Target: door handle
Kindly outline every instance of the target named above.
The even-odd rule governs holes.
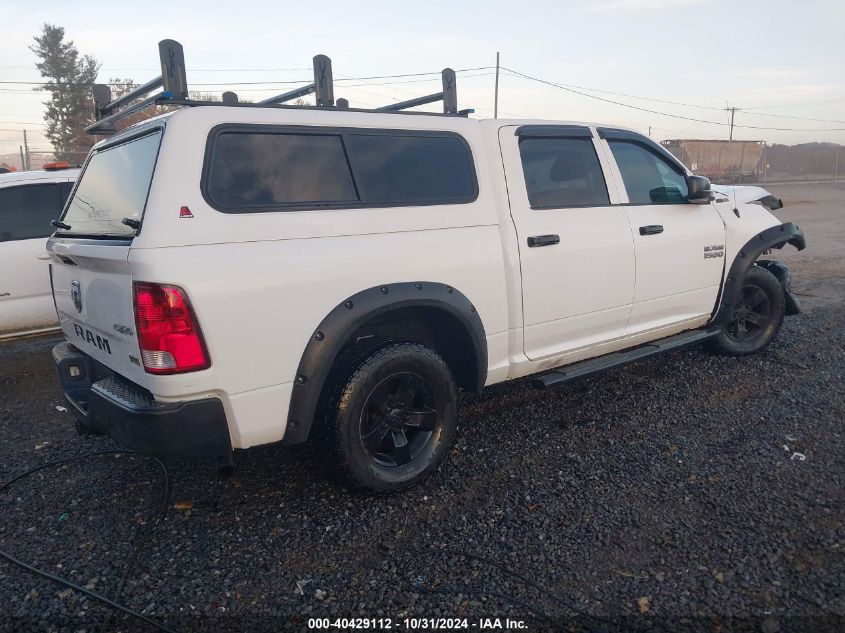
[[[640,235],[650,235],[659,234],[663,232],[663,225],[647,225],[639,227],[639,231]]]
[[[559,244],[560,240],[559,235],[555,234],[548,235],[532,236],[527,238],[527,243],[529,247],[538,247]]]
[[[50,260],[50,256],[49,253],[43,253],[36,256],[38,260],[47,261],[45,260]]]

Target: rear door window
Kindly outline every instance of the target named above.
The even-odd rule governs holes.
[[[13,186],[0,189],[0,242],[42,238],[48,237],[53,231],[50,221],[58,218],[61,214],[62,204],[58,185],[53,183]]]
[[[601,167],[591,138],[535,138],[527,137],[520,140],[519,147],[528,198],[532,209],[601,206],[609,204],[609,196]]]
[[[470,150],[464,140],[454,133],[352,129],[271,129],[267,126],[242,126],[236,129],[223,129],[211,134],[204,176],[203,191],[208,201],[218,210],[229,213],[379,206],[401,206],[462,203],[474,200],[477,194],[477,183]]]
[[[72,228],[57,231],[57,235],[73,235],[97,237],[130,237],[135,235],[135,229],[123,223],[123,219],[142,221],[161,139],[161,129],[155,132],[98,150],[90,158],[82,174],[78,185],[68,205],[62,221]]]

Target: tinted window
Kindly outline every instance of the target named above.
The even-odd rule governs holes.
[[[597,206],[609,204],[609,197],[600,164],[591,139],[587,138],[523,138],[519,145],[528,196],[531,208],[554,208],[578,206]]]
[[[58,186],[54,184],[40,184],[34,185],[14,186],[0,189],[0,241],[7,241],[40,238],[45,238],[53,232],[50,221],[58,218],[61,213],[61,203]]]
[[[59,185],[61,200],[61,205],[63,208],[74,186],[74,182],[60,182]]]
[[[687,201],[688,191],[685,176],[678,171],[676,167],[663,158],[635,142],[610,140],[609,144],[620,171],[631,204],[662,204],[683,203]]]
[[[431,133],[418,134],[403,132],[369,133],[358,130],[346,130],[306,133],[285,130],[275,131],[234,130],[221,132],[212,138],[213,145],[205,179],[205,189],[210,200],[224,212],[241,212],[321,207],[351,207],[373,205],[441,204],[470,201],[476,196],[476,183],[469,147],[454,135]]]
[[[208,188],[211,198],[222,207],[254,207],[288,205],[326,204],[345,202],[357,202],[358,198],[354,186],[340,135],[224,132],[217,136],[212,157]]]
[[[443,203],[451,201],[466,201],[474,198],[476,185],[471,161],[467,147],[461,140],[452,136],[432,136],[385,134],[355,134],[345,136],[354,173],[362,201],[374,204],[411,204],[416,202]]]
[[[135,230],[121,222],[125,218],[141,221],[143,215],[157,156],[161,135],[160,131],[152,134],[97,151],[89,159],[62,221],[71,226],[70,230],[56,232],[60,234],[76,234],[101,236],[134,236]]]

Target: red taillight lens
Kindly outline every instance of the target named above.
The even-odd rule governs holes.
[[[175,286],[164,285],[142,282],[134,282],[135,315],[138,337],[143,363],[147,372],[157,374],[170,374],[200,370],[210,367],[210,362],[199,327],[188,299],[183,290]]]

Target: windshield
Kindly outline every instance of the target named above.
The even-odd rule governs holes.
[[[96,151],[89,160],[61,222],[69,226],[56,232],[60,235],[76,235],[118,237],[134,236],[143,216],[161,138],[161,129],[152,133],[120,144]],[[124,223],[125,218],[130,224]]]

